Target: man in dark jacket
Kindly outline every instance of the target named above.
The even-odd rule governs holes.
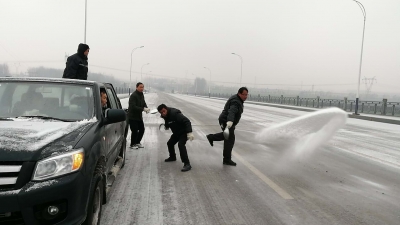
[[[181,160],[184,164],[183,168],[180,170],[183,172],[189,171],[192,167],[191,167],[187,152],[186,145],[187,140],[193,141],[194,137],[192,133],[192,129],[190,120],[179,111],[181,110],[170,107],[168,107],[164,104],[160,104],[157,109],[163,119],[164,119],[165,123],[164,125],[166,130],[171,129],[172,133],[173,133],[167,143],[169,154],[169,158],[165,159],[165,163],[166,162],[176,161],[176,156],[174,147],[177,142],[180,154]]]
[[[235,162],[231,160],[231,155],[232,151],[235,141],[235,136],[234,131],[236,126],[240,121],[244,106],[242,105],[247,98],[248,94],[248,89],[245,87],[241,87],[236,95],[231,96],[226,103],[222,112],[219,117],[219,124],[223,131],[224,131],[226,127],[229,129],[229,137],[226,141],[222,132],[219,133],[206,135],[207,138],[211,146],[213,146],[213,141],[220,141],[224,140],[223,157],[223,164],[227,165],[236,166]]]
[[[80,43],[76,54],[72,55],[67,58],[66,67],[63,74],[63,78],[87,80],[88,68],[88,59],[89,49],[90,49],[88,45]]]
[[[136,149],[141,148],[145,147],[140,143],[144,134],[145,130],[142,113],[143,111],[149,114],[150,110],[147,106],[143,93],[144,87],[143,83],[139,82],[136,85],[136,90],[131,95],[129,99],[128,116],[131,133],[131,143],[130,148]]]

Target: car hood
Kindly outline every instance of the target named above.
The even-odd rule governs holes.
[[[62,122],[37,119],[18,119],[20,120],[8,121],[0,121],[0,161],[35,161],[43,157],[41,154],[43,149],[47,146],[57,146],[50,149],[57,149],[59,154],[59,152],[71,150],[84,134],[88,128],[96,122],[96,119],[73,122]],[[51,154],[55,152],[49,152],[46,154]]]

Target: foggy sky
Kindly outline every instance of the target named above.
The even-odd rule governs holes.
[[[130,78],[131,49],[144,45],[144,48],[136,49],[132,55],[132,83],[140,79],[142,70],[144,80],[147,74],[159,77],[176,77],[192,79],[196,76],[210,80],[210,72],[205,67],[210,69],[212,82],[229,85],[239,86],[241,73],[241,59],[235,53],[242,57],[242,86],[275,88],[308,89],[313,85],[316,90],[349,91],[356,92],[359,72],[364,17],[358,4],[351,0],[287,0],[283,1],[259,0],[145,0],[141,1],[125,0],[112,1],[98,0],[87,0],[87,18],[86,43],[90,46],[89,61],[89,71],[111,75],[128,82]],[[76,53],[78,44],[84,42],[85,8],[85,0],[0,0],[0,64],[7,63],[12,73],[26,72],[27,68],[42,66],[60,69],[65,69],[65,54],[70,55]],[[398,92],[400,85],[400,0],[360,0],[366,11],[366,18],[361,78],[376,78],[377,83],[372,86],[374,91]],[[365,85],[361,82],[361,91],[365,90]]]

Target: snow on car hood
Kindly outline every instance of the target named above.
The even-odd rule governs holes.
[[[0,149],[8,151],[33,151],[37,150],[59,138],[81,127],[97,121],[95,117],[90,120],[86,120],[74,122],[62,122],[51,120],[52,121],[33,118],[28,118],[26,119],[14,119],[14,121],[0,121]]]

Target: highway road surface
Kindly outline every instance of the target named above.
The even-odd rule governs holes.
[[[171,135],[170,131],[158,130],[159,124],[163,122],[159,114],[144,114],[145,134],[142,143],[145,147],[141,149],[127,149],[127,159],[125,167],[121,170],[109,195],[110,200],[103,208],[101,224],[178,224],[208,224],[213,225],[238,224],[305,224],[310,225],[333,224],[387,224],[396,225],[400,223],[400,126],[362,120],[348,119],[345,127],[341,129],[325,144],[312,151],[292,153],[285,146],[262,144],[254,137],[263,129],[308,113],[300,111],[253,105],[246,102],[242,118],[236,129],[236,143],[234,147],[232,160],[238,163],[236,167],[222,165],[222,142],[215,142],[213,147],[209,146],[205,134],[220,132],[217,119],[225,103],[223,100],[175,94],[157,93],[144,94],[148,105],[152,110],[162,103],[181,110],[192,122],[195,141],[187,143],[188,153],[193,169],[185,173],[180,171],[183,165],[180,160],[177,145],[176,148],[178,160],[174,162],[163,162],[168,156],[166,143]],[[127,107],[128,99],[121,99],[122,104]],[[294,144],[302,140],[292,140]]]

